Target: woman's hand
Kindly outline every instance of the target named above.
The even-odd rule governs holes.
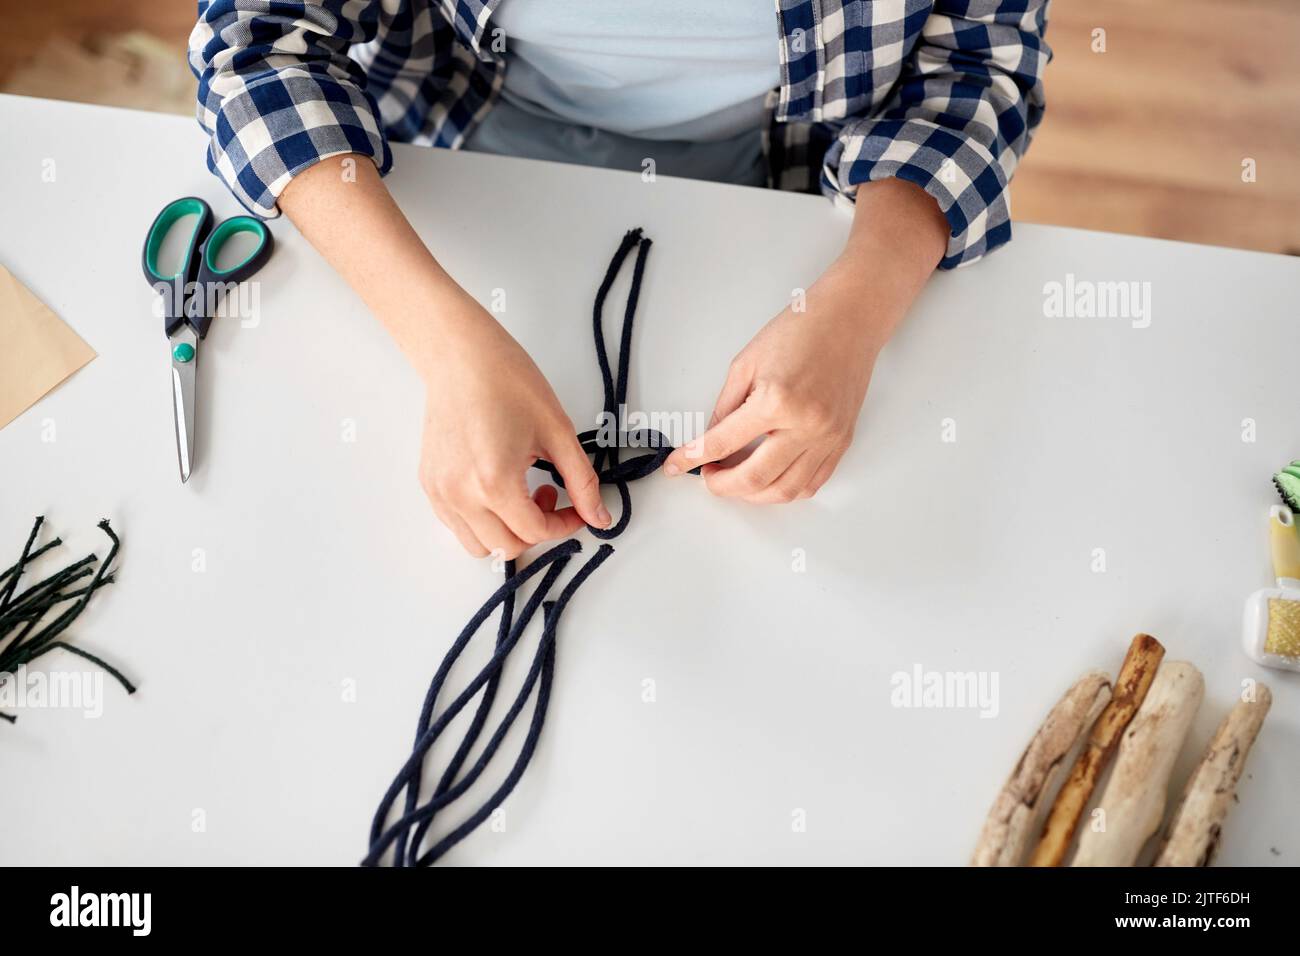
[[[426,384],[426,409],[419,477],[436,513],[472,555],[516,558],[528,545],[569,535],[585,523],[606,528],[611,518],[601,502],[598,480],[551,388],[533,362],[509,334],[442,269],[388,194],[370,158],[338,155],[321,161],[293,178],[280,197],[280,207],[381,320]],[[530,499],[524,474],[536,457],[545,457],[559,469],[575,507],[555,510],[557,491],[545,485]]]
[[[852,232],[844,252],[799,301],[771,320],[733,360],[706,433],[668,456],[663,469],[670,477],[700,466],[710,492],[756,503],[780,503],[810,497],[828,480],[850,443],[876,358],[943,254],[948,234],[947,224],[933,199],[917,187],[896,179],[860,185]],[[725,462],[761,437],[759,445],[744,460]]]
[[[512,560],[533,543],[570,536],[585,524],[607,527],[611,518],[601,500],[598,478],[554,392],[529,356],[487,312],[467,295],[462,295],[457,316],[442,316],[449,335],[440,360],[421,370],[426,382],[426,410],[420,462],[420,481],[436,514],[471,555],[483,557],[490,553]],[[574,507],[555,510],[557,491],[547,484],[530,498],[525,478],[527,470],[538,457],[551,461],[561,472]]]
[[[706,434],[674,452],[664,464],[667,475],[679,474],[703,464],[702,474],[711,493],[758,503],[782,503],[812,496],[828,479],[851,442],[877,354],[884,341],[876,325],[862,314],[871,307],[854,294],[854,286],[826,275],[808,291],[806,312],[789,307],[769,322],[733,360]],[[718,464],[762,437],[762,442],[746,459],[729,467]]]

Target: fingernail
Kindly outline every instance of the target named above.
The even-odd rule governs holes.
[[[679,475],[681,471],[680,467],[674,463],[669,463],[665,465],[664,471],[670,477]]]
[[[599,505],[597,511],[597,515],[598,525],[603,528],[608,527],[612,520],[611,516],[607,509],[604,505]]]

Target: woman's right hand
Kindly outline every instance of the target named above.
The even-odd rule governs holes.
[[[440,327],[447,331],[438,360],[420,369],[426,385],[426,405],[419,473],[420,481],[435,513],[471,555],[514,559],[531,544],[568,537],[586,524],[604,528],[610,524],[610,515],[601,500],[598,478],[555,394],[537,366],[506,330],[469,295],[462,293],[440,308],[457,313],[440,315]],[[545,485],[530,497],[526,481],[527,469],[540,457],[554,463],[561,475],[574,506],[555,510],[557,490]]]
[[[370,158],[344,155],[327,158],[299,173],[285,188],[278,203],[298,228],[359,295],[382,322],[426,384],[426,409],[419,475],[434,511],[472,555],[516,558],[529,544],[569,536],[585,523],[606,528],[611,519],[601,500],[597,477],[553,391],[531,359],[498,322],[442,269],[388,194]],[[555,510],[557,489],[545,484],[530,498],[524,475],[539,456],[551,461],[561,473],[574,507]]]

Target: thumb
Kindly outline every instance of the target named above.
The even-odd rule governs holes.
[[[673,451],[664,463],[665,473],[671,476],[699,468],[702,464],[718,460],[713,457],[707,457],[706,442],[712,446],[707,451],[720,451],[719,447],[714,439],[731,429],[735,423],[729,421],[731,415],[743,406],[750,393],[753,383],[752,371],[739,355],[730,365],[722,388],[715,403],[706,432],[702,435],[695,436],[681,447]],[[728,422],[726,428],[718,427],[724,422]]]
[[[589,525],[603,529],[611,524],[612,519],[601,498],[599,480],[590,461],[573,433],[567,430],[555,434],[550,441],[546,450],[550,461],[560,473],[566,490],[577,513]]]

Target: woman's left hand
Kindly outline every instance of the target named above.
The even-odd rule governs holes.
[[[897,180],[887,180],[859,186],[853,228],[843,254],[800,299],[773,318],[733,360],[706,433],[671,453],[663,467],[670,477],[699,467],[712,493],[758,503],[783,503],[812,496],[828,480],[851,442],[876,358],[938,262],[946,245],[947,225],[934,200],[916,186]],[[727,461],[759,438],[761,442],[742,460]]]
[[[756,503],[782,503],[812,496],[828,479],[851,442],[857,420],[884,335],[870,314],[873,307],[853,282],[830,271],[806,292],[806,300],[791,305],[769,322],[733,360],[706,433],[676,451],[665,461],[665,472],[671,476],[700,466],[710,492]],[[747,458],[730,466],[718,464],[762,437],[762,442]]]

